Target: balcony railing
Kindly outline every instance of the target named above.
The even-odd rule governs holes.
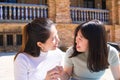
[[[44,5],[40,5],[28,4],[15,4],[11,3],[13,4],[9,3],[0,3],[0,22],[13,22],[11,21],[16,22],[27,22],[36,18],[43,17],[47,18],[48,16],[48,6]]]
[[[83,8],[75,7],[71,7],[70,11],[71,9],[71,16],[73,23],[79,23],[91,20],[96,19],[101,21],[106,24],[109,24],[109,11],[108,10],[96,9]]]
[[[0,3],[0,22],[25,22],[32,20],[36,18],[43,17],[47,18],[48,16],[48,7],[47,5],[43,5],[27,4],[22,4],[6,3]],[[84,22],[90,20],[97,19],[105,23],[105,24],[109,24],[109,12],[108,10],[96,9],[81,8],[79,7],[72,7],[70,8],[72,21],[74,23],[79,23]]]

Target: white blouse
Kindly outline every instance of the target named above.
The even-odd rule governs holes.
[[[61,63],[63,59],[64,54],[61,50],[57,49],[56,50],[50,51],[46,53],[45,52],[41,52],[40,56],[38,57],[33,57],[28,55],[24,53],[20,53],[17,57],[14,63],[14,74],[15,80],[44,80],[47,72],[48,71],[58,65],[61,65]]]

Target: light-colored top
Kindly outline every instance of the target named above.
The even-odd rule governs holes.
[[[73,52],[73,47],[70,47],[67,51],[65,56],[65,60],[64,65],[68,67],[73,67],[73,70],[72,77],[78,80],[100,80],[100,79],[103,75],[105,72],[105,70],[98,72],[90,72],[87,67],[87,59],[88,53],[83,53],[75,57],[69,58],[68,58]],[[110,65],[111,66],[119,65],[120,63],[119,54],[117,50],[113,47],[109,45],[108,46],[109,51],[108,58],[108,62]]]
[[[44,80],[47,72],[48,71],[58,65],[61,65],[61,62],[64,55],[64,52],[60,51],[62,50],[57,49],[56,50],[47,52],[48,53],[42,52],[41,52],[40,56],[35,58],[36,57],[29,56],[28,54],[24,53],[20,53],[17,57],[14,63],[14,72],[15,80]]]

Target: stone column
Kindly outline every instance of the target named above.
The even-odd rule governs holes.
[[[120,26],[120,0],[118,2],[118,20],[119,18],[118,23]]]
[[[55,19],[56,23],[70,23],[71,21],[70,8],[70,0],[54,0],[56,4],[55,3],[56,10],[55,14],[56,12],[55,16]]]
[[[55,0],[47,0],[48,8],[48,18],[49,18],[55,22],[55,18],[56,12]]]
[[[117,7],[116,3],[117,5],[117,1],[115,0],[106,0],[106,7],[110,12],[110,24],[116,24],[117,22],[117,15],[118,13],[116,7]]]

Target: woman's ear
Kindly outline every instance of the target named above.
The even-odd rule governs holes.
[[[40,48],[43,52],[45,48],[44,47],[43,43],[39,42],[37,42],[37,46],[40,47]]]
[[[37,42],[37,46],[42,48],[42,43],[41,42]]]

